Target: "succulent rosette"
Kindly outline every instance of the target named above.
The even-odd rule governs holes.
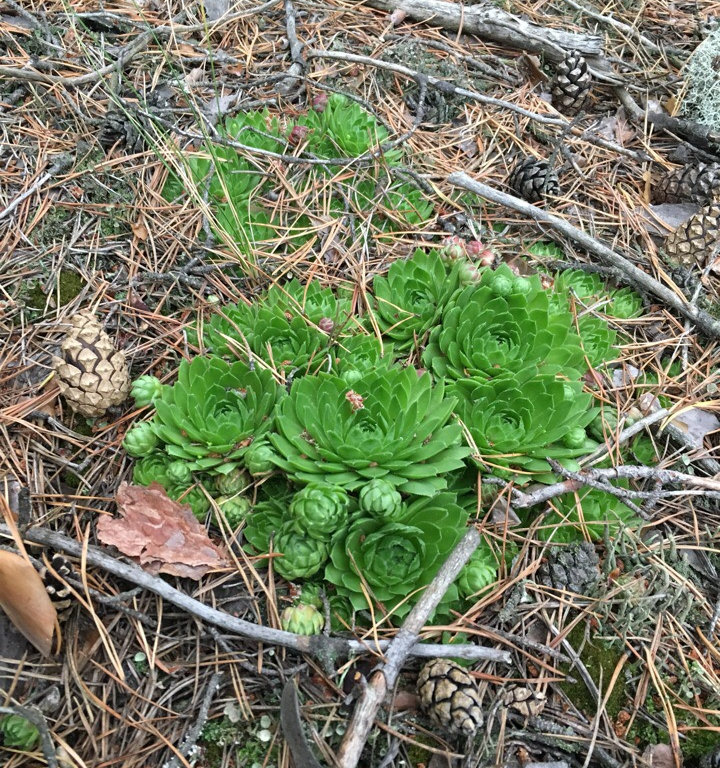
[[[154,452],[135,462],[133,466],[133,483],[140,485],[147,486],[154,482],[158,483],[167,489],[172,484],[168,476],[168,467],[172,460],[164,452]]]
[[[131,457],[144,457],[150,455],[158,446],[158,438],[151,422],[140,422],[132,427],[127,431],[122,443],[125,450]]]
[[[345,534],[335,540],[330,553],[330,561],[325,570],[325,580],[335,585],[339,594],[348,598],[355,610],[368,610],[368,597],[383,608],[383,614],[401,618],[406,615],[423,590],[432,580],[448,555],[465,533],[468,514],[456,503],[453,493],[439,493],[433,497],[418,499],[407,506],[404,514],[398,521],[388,522],[376,517],[361,517],[355,520]],[[443,602],[448,603],[457,599],[457,588],[452,584]]]
[[[418,375],[414,368],[384,370],[369,373],[350,388],[342,378],[324,374],[294,380],[289,396],[279,406],[276,432],[269,436],[277,451],[276,463],[299,483],[322,482],[352,490],[375,478],[385,478],[406,494],[430,495],[446,487],[445,474],[460,467],[470,450],[461,444],[461,428],[451,417],[455,399],[446,398],[442,381],[434,386],[428,374]]]
[[[228,497],[219,497],[216,501],[222,515],[229,526],[233,529],[237,528],[245,519],[250,512],[251,508],[250,500],[243,496],[232,496]]]
[[[301,635],[315,635],[321,633],[324,626],[324,617],[315,605],[300,603],[299,604],[285,608],[280,617],[282,629],[286,631]]]
[[[374,277],[373,288],[375,297],[374,310],[377,323],[383,335],[392,340],[398,351],[406,351],[422,340],[426,333],[437,321],[451,296],[460,285],[457,265],[448,268],[436,251],[425,252],[417,249],[411,259],[393,262],[386,276]]]
[[[606,528],[611,536],[616,535],[622,528],[636,526],[640,522],[631,509],[624,504],[615,496],[599,489],[585,489],[576,493],[565,494],[552,501],[549,512],[545,515],[536,531],[538,538],[556,543],[566,543],[589,540],[596,541],[602,539]],[[537,509],[532,512],[536,517]]]
[[[593,450],[598,444],[584,436],[584,429],[597,414],[597,409],[591,408],[592,396],[583,392],[582,382],[563,381],[550,374],[539,374],[525,378],[500,378],[485,382],[467,380],[455,382],[451,390],[458,398],[457,413],[468,429],[479,452],[481,461],[489,465],[496,474],[504,474],[504,470],[519,473],[519,480],[544,479],[551,477],[547,458],[553,458],[570,468],[579,468],[572,459]]]
[[[233,496],[242,492],[249,486],[250,480],[247,473],[238,467],[225,474],[217,475],[213,477],[216,491],[223,496]],[[247,451],[245,458],[247,460]]]
[[[293,520],[282,523],[273,543],[273,551],[283,556],[273,558],[273,564],[275,571],[288,580],[292,580],[309,578],[319,571],[328,559],[328,545],[326,541],[322,541],[297,528]]]
[[[487,542],[483,540],[461,571],[457,580],[457,585],[461,597],[469,598],[475,595],[497,580],[497,574],[499,563],[497,557]]]
[[[196,357],[191,362],[181,361],[177,382],[171,387],[165,388],[156,403],[156,413],[151,423],[155,435],[166,445],[166,452],[175,458],[188,460],[190,470],[211,470],[223,474],[238,465],[249,445],[272,428],[275,406],[283,392],[275,382],[271,373],[265,370],[251,370],[242,363],[229,363],[219,358]]]
[[[586,366],[580,340],[572,326],[572,314],[553,312],[537,278],[530,283],[530,290],[525,293],[513,293],[514,278],[512,274],[493,274],[494,282],[486,279],[486,272],[481,283],[458,292],[443,313],[441,321],[431,332],[428,345],[423,355],[423,362],[440,377],[455,379],[473,378],[487,379],[525,371],[532,367],[545,372],[560,372],[571,378],[578,378]],[[498,293],[493,288],[499,283],[508,292]]]
[[[251,512],[246,519],[246,525],[243,531],[244,538],[248,542],[250,550],[256,554],[269,552],[271,543],[275,535],[280,529],[287,514],[287,504],[285,498],[280,497],[272,499],[267,499],[255,504]]]
[[[136,379],[132,384],[130,393],[134,400],[136,408],[141,408],[152,404],[160,395],[162,391],[163,385],[157,377],[150,375],[143,375]]]
[[[166,472],[169,482],[173,485],[183,486],[188,487],[192,482],[192,471],[187,461],[181,459],[170,462],[167,466]]]
[[[382,477],[370,481],[361,487],[358,497],[360,511],[387,521],[394,520],[403,515],[404,511],[401,495],[392,483]]]
[[[342,530],[347,524],[350,505],[350,499],[345,490],[337,486],[321,483],[310,483],[295,494],[290,504],[289,512],[297,527],[309,536],[324,541],[329,541],[333,535]]]
[[[328,336],[310,323],[301,314],[285,309],[279,304],[267,305],[254,305],[250,307],[242,305],[226,306],[217,314],[213,315],[203,329],[203,343],[211,349],[214,355],[234,357],[247,362],[255,358],[263,360],[279,371],[289,371],[296,368],[314,370],[322,366],[328,342]]]
[[[324,288],[315,280],[304,284],[294,278],[288,282],[281,285],[276,283],[269,288],[264,298],[264,302],[267,306],[280,308],[284,312],[289,312],[294,315],[301,315],[317,326],[325,318],[331,319],[336,327],[343,328],[350,322],[355,322],[352,313],[352,293],[348,290],[338,290],[337,295],[331,288]]]
[[[332,369],[335,374],[343,378],[347,383],[352,385],[367,374],[375,370],[391,368],[393,364],[393,347],[390,343],[384,345],[374,336],[363,334],[359,334],[351,337],[342,338],[332,350]]]
[[[40,740],[40,734],[38,728],[27,719],[18,715],[11,714],[3,717],[0,721],[0,743],[6,747],[16,749],[28,751],[32,750]]]
[[[211,507],[211,503],[205,491],[199,486],[190,487],[176,486],[171,486],[167,491],[169,496],[180,503],[189,505],[195,518],[203,522]]]
[[[582,341],[583,350],[591,367],[599,366],[615,357],[614,349],[617,339],[617,334],[607,324],[604,318],[590,315],[579,316],[577,323],[578,331]]]
[[[274,450],[267,440],[267,439],[263,438],[258,440],[254,440],[247,450],[244,457],[244,463],[248,471],[253,477],[265,475],[273,471],[275,467],[274,460],[276,455]]]
[[[629,319],[636,318],[642,315],[644,311],[643,299],[640,295],[630,288],[627,287],[613,291],[610,295],[611,301],[609,305],[606,309],[607,314],[620,319]]]
[[[565,296],[571,293],[585,303],[590,303],[608,292],[603,281],[598,275],[578,269],[568,269],[560,272],[554,277],[554,291]]]

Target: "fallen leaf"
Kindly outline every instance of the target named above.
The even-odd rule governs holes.
[[[147,240],[148,236],[148,231],[143,221],[139,221],[131,223],[131,228],[134,235],[137,239],[143,241]]]
[[[717,431],[720,426],[720,420],[715,414],[697,407],[689,407],[678,412],[677,415],[673,414],[670,418],[671,423],[685,434],[688,439],[689,444],[694,448],[699,450],[703,447],[704,437],[709,434]]]
[[[104,544],[117,547],[121,552],[135,559],[144,569],[153,574],[165,573],[177,576],[198,579],[209,571],[228,566],[228,561],[224,551],[210,540],[205,529],[192,514],[190,506],[171,500],[161,485],[154,483],[147,487],[121,483],[116,498],[120,518],[101,517],[97,524],[98,539]]]
[[[29,562],[19,555],[0,549],[0,607],[17,628],[33,646],[45,656],[51,655],[52,640],[56,619],[56,611],[46,591],[41,577]]]
[[[645,209],[636,212],[639,224],[643,225],[649,234],[662,235],[663,237],[686,221],[700,209],[697,205],[683,203],[675,204],[666,203],[655,205],[650,205]]]

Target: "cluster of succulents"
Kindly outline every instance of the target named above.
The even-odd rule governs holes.
[[[215,232],[221,239],[229,240],[250,257],[257,247],[298,247],[318,236],[305,208],[288,202],[281,210],[268,201],[267,195],[274,193],[270,174],[263,174],[261,166],[263,157],[256,154],[251,158],[243,152],[259,150],[275,153],[301,152],[313,158],[329,161],[338,160],[300,170],[293,183],[300,196],[320,187],[333,187],[325,202],[330,213],[340,220],[350,211],[366,218],[375,234],[415,227],[432,217],[433,207],[420,188],[406,181],[397,180],[386,170],[401,163],[402,150],[382,147],[390,136],[383,124],[360,104],[343,95],[319,93],[306,113],[281,121],[267,110],[244,112],[223,122],[216,130],[221,142],[208,139],[198,152],[178,161],[176,169],[170,173],[162,195],[172,201],[187,195],[199,205],[209,208]],[[363,159],[350,167],[346,159]]]
[[[212,511],[234,530],[240,526],[247,551],[264,558],[279,576],[313,590],[321,586],[333,621],[374,616],[399,621],[404,617],[462,536],[476,508],[478,469],[518,483],[555,481],[548,458],[577,470],[577,458],[595,449],[609,425],[583,384],[586,371],[614,357],[615,334],[600,317],[588,328],[572,304],[601,293],[596,280],[563,273],[557,277],[555,290],[544,288],[539,278],[519,276],[505,264],[494,269],[469,260],[470,248],[448,254],[452,243],[393,264],[386,276],[375,276],[363,318],[355,316],[350,293],[294,281],[272,287],[251,305],[226,306],[199,322],[190,338],[203,354],[182,363],[172,386],[145,375],[132,385],[137,407],[152,410],[125,435],[124,447],[136,459],[133,478],[138,484],[161,483],[171,496],[189,504],[202,520]],[[563,523],[562,541],[602,536],[605,527],[632,523],[631,511],[610,495],[593,491],[559,498],[541,529],[556,521]],[[436,617],[449,617],[495,581],[502,554],[485,539],[438,606]],[[321,604],[305,598],[282,619],[293,631],[315,633],[322,628]]]

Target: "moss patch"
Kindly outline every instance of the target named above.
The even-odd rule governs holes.
[[[62,306],[68,303],[79,294],[86,284],[85,280],[77,273],[71,270],[61,270],[58,276],[57,291],[53,291],[52,298],[57,299],[59,293],[59,304]],[[41,281],[36,281],[28,290],[25,301],[28,306],[33,309],[43,310],[45,308],[48,296],[43,289]]]
[[[581,659],[594,683],[601,691],[601,695],[604,695],[617,665],[624,654],[617,649],[599,641],[593,642],[585,639],[585,626],[581,623],[569,634],[568,639],[574,649],[578,650]],[[591,720],[596,715],[598,704],[575,669],[571,669],[571,663],[562,663],[560,670],[578,680],[574,683],[566,681],[558,685],[576,706]],[[616,681],[606,705],[607,714],[613,721],[627,702],[628,698],[623,676],[621,674]]]

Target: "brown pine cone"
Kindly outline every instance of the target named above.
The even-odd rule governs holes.
[[[558,177],[550,168],[548,162],[530,157],[520,160],[514,167],[508,179],[509,186],[515,191],[518,196],[531,203],[539,202],[549,195],[558,196],[560,192]]]
[[[592,78],[586,61],[578,51],[572,51],[557,66],[551,89],[553,106],[564,115],[575,115],[580,111],[588,96],[591,84]]]
[[[707,164],[703,163],[698,163],[677,168],[660,176],[653,188],[651,195],[652,204],[693,202],[699,205],[709,205],[716,196],[720,195],[720,164],[716,163]]]
[[[74,411],[89,417],[102,416],[109,407],[122,403],[128,396],[130,389],[130,378],[124,354],[116,349],[100,324],[90,312],[80,312],[70,318],[71,329],[61,344],[62,357],[53,357],[53,365],[61,393]]]
[[[524,717],[533,717],[539,715],[545,707],[547,698],[545,694],[527,686],[517,685],[513,685],[505,690],[503,697],[503,704],[508,708],[514,709]]]
[[[716,202],[702,209],[667,237],[665,244],[665,250],[672,261],[686,267],[695,266],[704,267],[710,259],[717,255],[715,252],[720,244],[719,232],[720,220],[720,202]]]
[[[417,688],[423,708],[437,725],[452,732],[472,735],[483,723],[480,697],[475,682],[465,669],[456,663],[446,659],[434,659],[425,664],[420,673]]]

